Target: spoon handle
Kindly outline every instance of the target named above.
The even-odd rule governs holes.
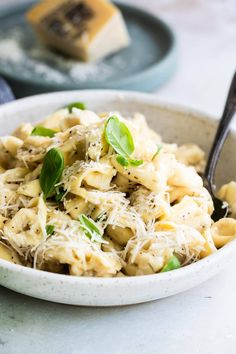
[[[211,186],[213,183],[213,179],[215,171],[216,165],[218,161],[221,151],[227,136],[229,132],[230,123],[236,111],[236,71],[233,77],[228,95],[223,113],[222,117],[219,124],[209,156],[205,172],[205,178]]]

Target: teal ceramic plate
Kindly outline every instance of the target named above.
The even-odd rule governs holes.
[[[123,3],[118,3],[127,24],[132,43],[129,47],[97,63],[84,63],[69,59],[51,51],[41,46],[30,27],[25,20],[25,13],[32,3],[28,2],[1,10],[0,19],[0,73],[8,80],[18,98],[26,95],[58,90],[73,89],[86,89],[99,88],[150,91],[157,88],[170,78],[174,71],[176,64],[176,52],[174,36],[170,28],[158,18],[142,10]]]

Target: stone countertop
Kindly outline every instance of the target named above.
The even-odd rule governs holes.
[[[23,296],[0,287],[0,354],[20,354],[25,353],[44,354],[49,352],[53,354],[156,354],[184,354],[236,354],[236,308],[235,304],[236,282],[236,258],[227,269],[209,281],[191,290],[169,298],[145,304],[116,308],[84,308],[55,304]],[[179,67],[173,79],[155,94],[160,100],[182,104],[219,116],[222,110],[229,83],[236,66],[236,4],[235,0],[129,0],[129,2],[151,10],[170,23],[176,33],[179,46]],[[14,2],[12,0],[1,0],[0,6]]]
[[[21,354],[25,353],[44,354],[144,354],[223,354],[236,354],[236,308],[235,304],[236,282],[235,270],[236,266],[236,258],[227,269],[205,283],[189,291],[164,299],[144,304],[123,307],[109,308],[98,308],[76,307],[51,303],[23,296],[3,288],[0,289],[0,354]]]

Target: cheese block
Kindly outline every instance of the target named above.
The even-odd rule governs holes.
[[[87,61],[94,61],[113,53],[129,45],[130,41],[128,32],[125,25],[122,15],[118,8],[108,1],[104,0],[43,0],[32,8],[27,13],[27,18],[40,38],[46,45],[56,49],[67,55]]]

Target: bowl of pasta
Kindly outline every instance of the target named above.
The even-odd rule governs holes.
[[[234,153],[236,144],[236,133],[232,129],[217,167],[216,182],[219,197],[231,207],[229,216],[214,223],[211,217],[213,209],[212,199],[203,185],[201,175],[204,170],[206,158],[216,129],[216,121],[202,113],[157,102],[156,97],[148,94],[119,91],[89,90],[44,94],[15,101],[0,107],[0,234],[0,284],[15,291],[38,298],[61,303],[89,306],[107,306],[124,305],[145,302],[173,295],[202,283],[224,268],[236,252],[236,182],[236,157]]]

